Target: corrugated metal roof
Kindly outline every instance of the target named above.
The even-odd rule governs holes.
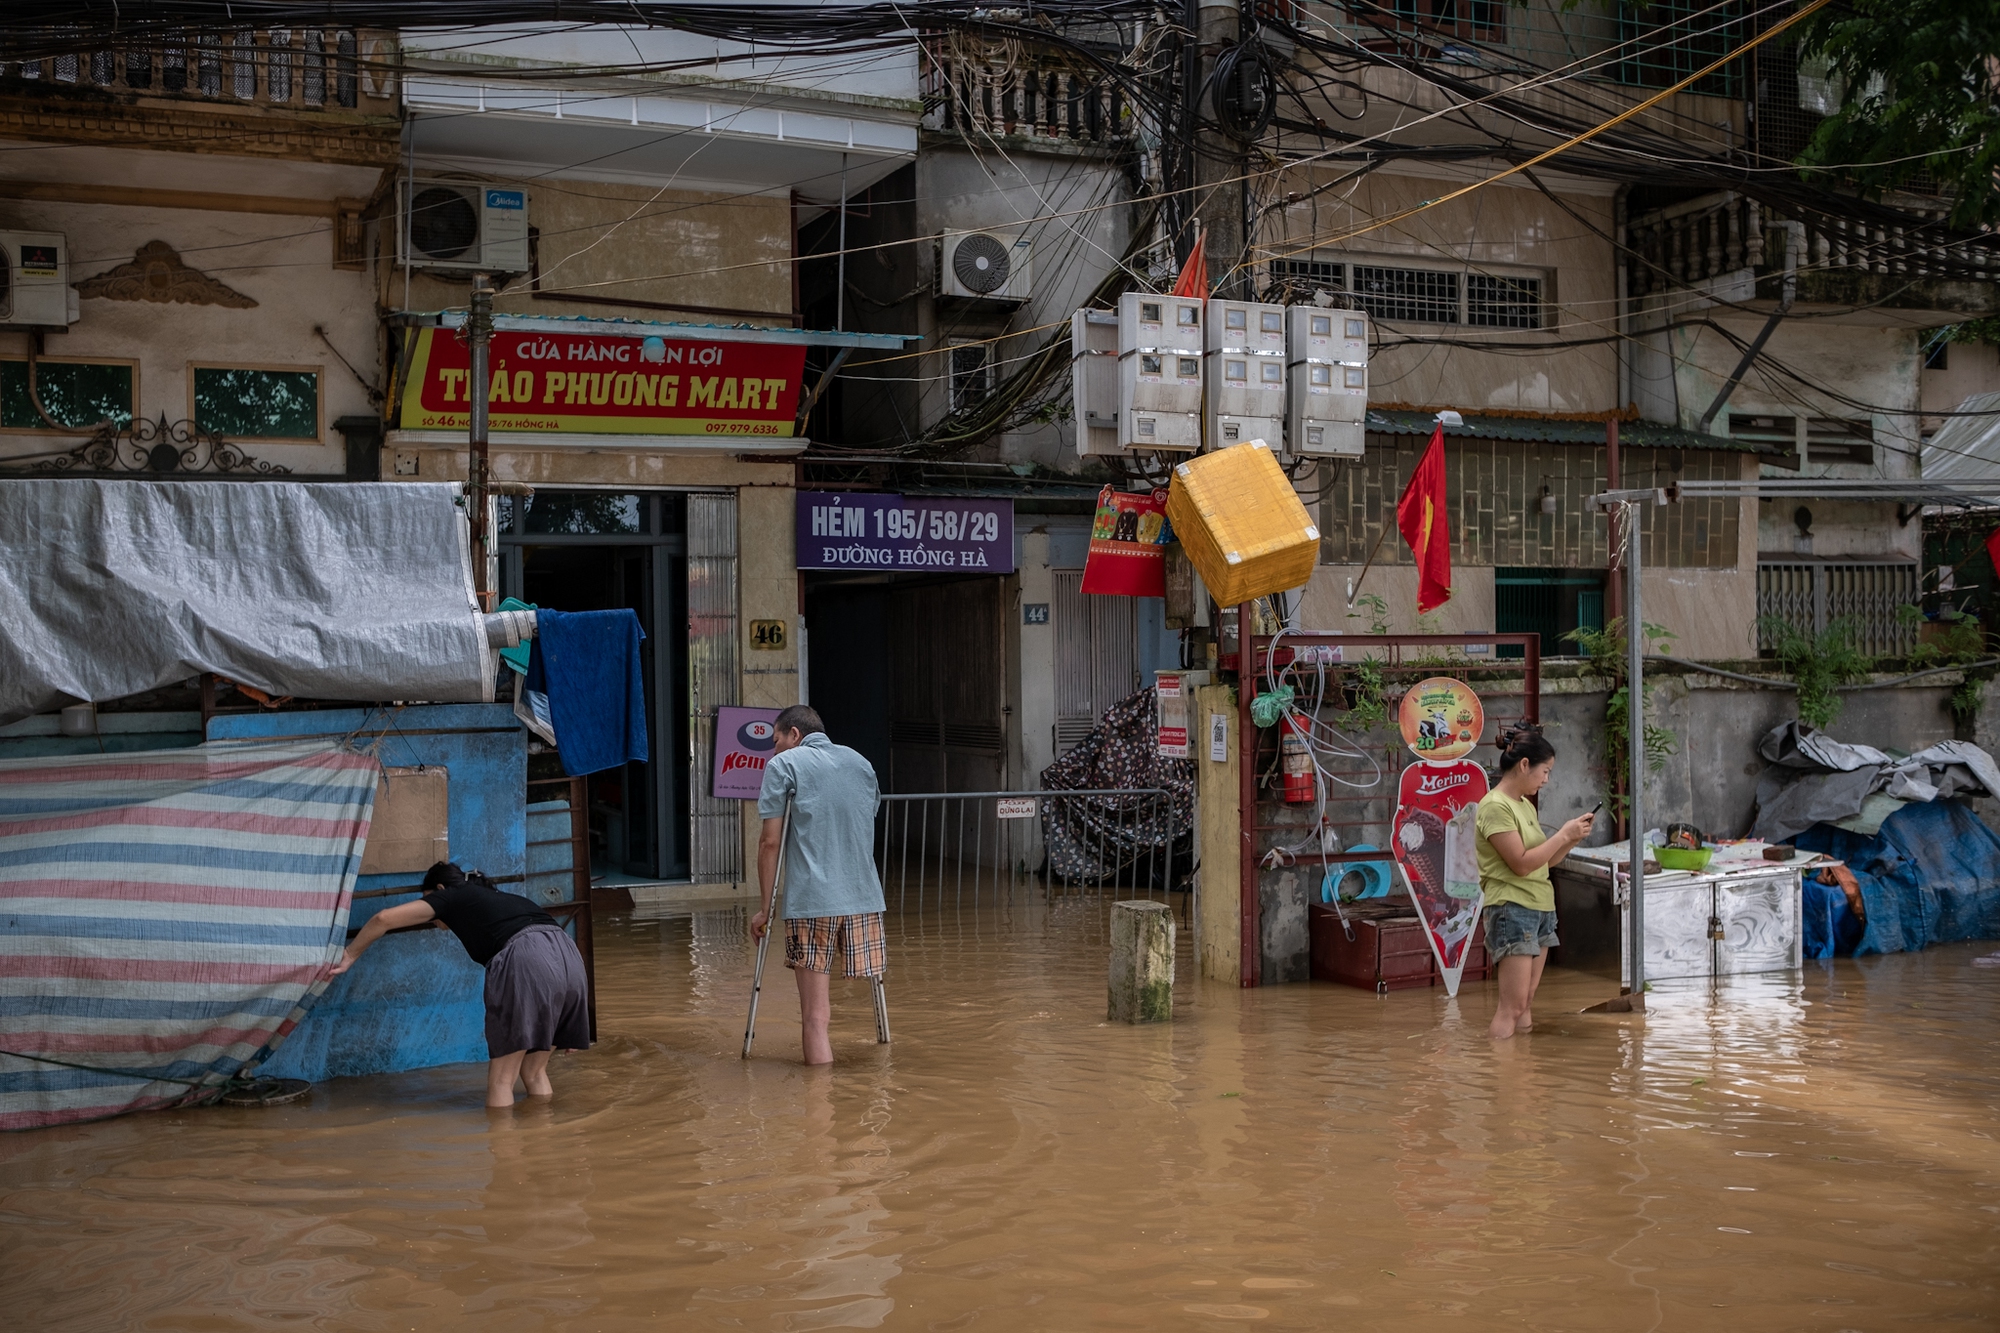
[[[1447,439],[1484,439],[1580,445],[1602,445],[1606,427],[1601,420],[1560,420],[1464,413],[1464,426],[1445,426]],[[1777,453],[1782,451],[1751,441],[1715,436],[1647,420],[1620,422],[1620,444],[1627,447],[1719,451],[1737,453]],[[1366,429],[1375,434],[1429,436],[1437,424],[1434,412],[1372,408],[1367,412]]]
[[[1925,480],[1977,483],[2000,481],[2000,392],[1968,396],[1955,410],[1960,413],[1997,415],[1971,415],[1950,417],[1922,448],[1920,470]]]

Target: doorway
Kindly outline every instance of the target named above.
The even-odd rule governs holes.
[[[688,625],[687,496],[670,492],[537,491],[531,498],[501,497],[497,520],[503,593],[539,607],[568,612],[631,609],[646,635],[641,651],[651,759],[599,772],[586,778],[593,881],[611,882],[686,880],[690,875],[690,747],[687,735],[689,647]]]
[[[885,792],[990,791],[1006,787],[1010,646],[1006,633],[1007,580],[1001,577],[944,578],[881,574],[854,576],[807,575],[806,596],[810,697],[833,739],[868,757]]]
[[[1581,648],[1564,637],[1580,629],[1601,630],[1604,626],[1604,600],[1605,574],[1600,571],[1558,568],[1496,567],[1496,633],[1538,633],[1541,637],[1541,654],[1545,657],[1580,655]],[[1501,646],[1496,655],[1500,657],[1521,657],[1524,651],[1518,646]]]

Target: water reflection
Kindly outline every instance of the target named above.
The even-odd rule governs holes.
[[[52,1328],[605,1329],[1047,1328],[1430,1327],[1448,1320],[1557,1327],[1793,1329],[1992,1321],[2000,1221],[2000,1151],[1994,1137],[2000,971],[1970,965],[1992,945],[1813,967],[1801,976],[1659,987],[1645,1019],[1577,1015],[1605,983],[1554,971],[1533,1034],[1497,1049],[1483,1038],[1492,992],[1474,983],[1461,995],[1182,984],[1173,1024],[1136,1029],[1104,1023],[1105,906],[1087,897],[1046,903],[1026,894],[975,910],[936,906],[892,923],[893,1048],[875,1045],[866,987],[835,982],[835,1069],[800,1069],[790,985],[768,992],[755,1060],[737,1059],[749,971],[741,908],[599,923],[601,1046],[559,1067],[557,1101],[488,1115],[476,1067],[330,1083],[293,1108],[179,1112],[0,1138],[0,1302],[24,1326]]]

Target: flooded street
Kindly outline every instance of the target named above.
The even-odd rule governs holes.
[[[1441,1328],[1821,1330],[2000,1326],[2000,968],[1974,965],[1991,943],[1823,965],[1722,991],[1662,990],[1646,1019],[1577,1016],[1609,983],[1552,969],[1532,1035],[1497,1050],[1484,1034],[1494,987],[1377,996],[1325,984],[1250,991],[1194,980],[1185,931],[1175,1023],[1135,1029],[1103,1023],[1107,908],[1093,901],[1050,907],[1028,896],[1008,908],[890,918],[893,1047],[877,1047],[865,988],[835,982],[835,1069],[801,1069],[791,981],[774,960],[755,1061],[738,1060],[749,973],[742,915],[599,920],[600,1046],[554,1062],[555,1102],[488,1113],[477,1065],[331,1082],[290,1108],[193,1110],[0,1137],[0,1303],[12,1327],[50,1330],[972,1329]]]

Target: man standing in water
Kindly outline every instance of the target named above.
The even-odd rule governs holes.
[[[789,841],[785,846],[785,961],[795,974],[801,1001],[803,1061],[808,1065],[830,1064],[830,978],[838,956],[848,976],[882,977],[886,969],[884,899],[872,856],[879,789],[876,773],[864,755],[829,740],[819,715],[807,705],[784,708],[774,723],[775,753],[766,766],[758,803],[762,826],[757,859],[763,906],[750,922],[753,938],[760,940],[769,926],[788,797],[792,811]]]

